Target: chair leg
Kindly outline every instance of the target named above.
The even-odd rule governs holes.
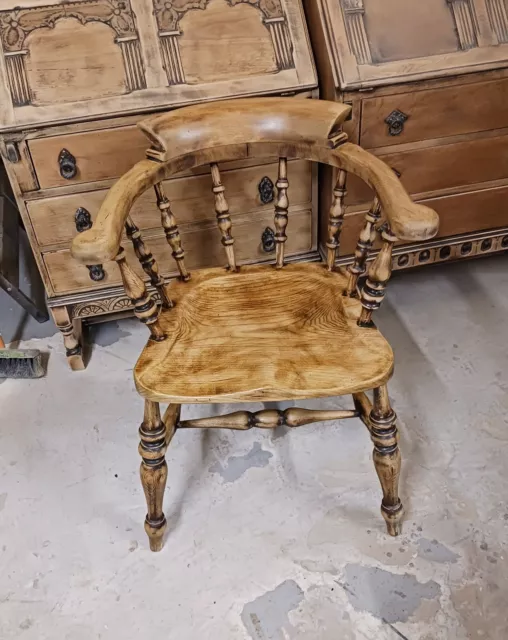
[[[161,419],[159,404],[145,399],[144,419],[139,431],[140,439],[139,450],[142,460],[140,471],[141,480],[147,503],[147,513],[145,521],[145,530],[149,537],[150,549],[155,552],[161,550],[163,546],[163,538],[166,527],[166,520],[163,510],[163,499],[167,478],[167,465],[165,459],[165,453],[167,448],[166,435],[166,426]]]
[[[381,508],[381,512],[386,522],[389,535],[396,536],[401,532],[401,522],[403,515],[403,507],[398,494],[398,487],[401,464],[401,457],[397,440],[396,415],[390,404],[386,385],[374,389],[374,400],[372,410],[370,414],[371,436],[374,445],[373,460],[382,487],[383,497]]]

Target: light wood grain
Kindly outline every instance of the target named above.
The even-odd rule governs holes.
[[[180,50],[186,81],[190,84],[200,84],[276,73],[278,71],[272,41],[268,31],[259,18],[259,11],[251,6],[240,4],[234,8],[234,19],[232,19],[232,8],[223,0],[212,0],[205,11],[189,11],[180,22],[183,34],[180,40]]]
[[[478,189],[459,194],[428,199],[421,201],[427,206],[433,209],[439,215],[440,225],[436,239],[442,238],[444,247],[446,243],[446,238],[458,234],[473,234],[479,231],[500,227],[507,224],[506,203],[508,199],[508,186],[501,186],[493,188]],[[340,257],[354,253],[355,245],[365,220],[365,211],[346,215],[341,235],[341,244]],[[376,238],[374,248],[379,250],[380,244]],[[407,244],[402,241],[396,244]]]
[[[226,428],[236,430],[248,430],[252,428],[274,429],[280,426],[286,426],[293,428],[324,421],[345,419],[358,417],[358,412],[354,410],[309,410],[297,408],[292,408],[284,410],[265,410],[256,412],[240,411],[228,414],[203,418],[180,421],[177,428]]]
[[[40,106],[82,101],[121,95],[127,93],[127,86],[121,50],[114,42],[114,32],[108,25],[98,22],[86,25],[82,25],[71,19],[56,22],[53,28],[45,28],[34,31],[27,39],[26,44],[31,54],[27,57],[27,76],[33,96],[32,101],[34,105]]]
[[[161,420],[160,409],[156,403],[145,401],[144,418],[139,430],[140,442],[138,450],[142,458],[140,469],[140,476],[147,503],[147,514],[145,520],[145,530],[149,539],[150,549],[155,552],[160,551],[163,545],[163,538],[167,523],[163,510],[163,498],[168,472],[165,456],[167,446],[166,441],[167,432],[171,431],[174,425],[168,424]]]
[[[504,130],[495,136],[490,133],[479,137],[472,135],[456,141],[452,137],[430,142],[429,146],[408,148],[404,146],[397,151],[397,147],[390,147],[390,151],[381,148],[374,150],[374,154],[399,173],[402,184],[416,200],[422,200],[437,195],[446,195],[466,191],[472,185],[503,180],[508,182],[508,131]],[[372,199],[372,192],[365,183],[351,179],[349,186],[347,204],[358,209],[358,205],[368,202]],[[475,162],[471,162],[471,157],[475,157]]]
[[[72,319],[66,307],[54,307],[50,309],[54,321],[59,330],[62,334],[67,360],[70,367],[73,371],[85,370],[85,362],[82,345],[81,321]]]
[[[508,84],[504,79],[460,86],[446,87],[390,96],[367,98],[363,101],[362,110],[361,143],[365,148],[372,148],[477,132],[508,127],[508,115],[502,105],[508,101]],[[410,117],[404,125],[404,130],[399,136],[390,136],[385,119],[394,109],[399,109]]]
[[[311,142],[320,144],[329,149],[333,148],[335,137],[340,134],[341,125],[351,111],[349,106],[321,100],[310,103],[289,98],[251,98],[240,100],[231,100],[209,104],[202,104],[156,116],[143,121],[138,125],[152,143],[148,156],[164,162],[187,156],[192,159],[191,154],[216,147],[239,145],[261,142],[290,143],[302,147]],[[196,166],[195,160],[188,165]]]
[[[195,272],[188,283],[173,281],[169,288],[169,295],[176,303],[173,311],[161,314],[160,323],[169,340],[147,345],[135,368],[135,382],[139,393],[150,400],[174,403],[273,401],[294,398],[324,397],[357,392],[383,384],[391,377],[393,356],[389,345],[376,329],[363,329],[357,326],[361,303],[342,295],[347,282],[343,273],[329,273],[324,265],[297,264],[277,270],[270,266],[242,267],[237,275],[220,269]]]
[[[345,89],[357,89],[403,82],[421,81],[438,76],[446,77],[503,67],[507,49],[506,40],[499,42],[488,14],[487,4],[498,0],[473,0],[467,3],[456,0],[430,0],[423,6],[419,0],[388,0],[382,3],[368,2],[355,3],[348,11],[347,0],[304,0],[305,6],[317,3],[323,28],[321,32],[312,28],[313,46],[326,47],[331,62],[335,87]],[[461,5],[458,22],[454,9],[457,5]],[[469,25],[466,29],[462,18],[469,20]],[[481,30],[473,27],[481,20]],[[464,36],[467,31],[474,32],[472,36]],[[316,26],[314,20],[309,26]]]
[[[23,2],[17,28],[21,25],[22,37],[18,47],[4,44],[0,49],[10,53],[26,52],[14,56],[14,77],[6,55],[0,67],[0,128],[46,125],[50,123],[92,119],[109,115],[147,112],[172,105],[181,106],[207,100],[312,89],[318,84],[299,0],[282,0],[275,5],[281,7],[287,51],[291,54],[291,65],[275,64],[277,44],[272,38],[270,25],[264,22],[264,9],[272,10],[275,3],[233,3],[222,0],[210,0],[205,3],[178,2],[178,15],[184,14],[180,26],[163,25],[169,13],[163,3],[154,4],[152,0],[129,0],[113,3],[108,0],[89,0],[75,3],[42,1]],[[0,17],[9,21],[12,10],[20,8],[18,0],[4,0],[0,7]],[[177,82],[171,79],[171,67],[179,58],[181,69]],[[21,84],[23,102],[15,101]],[[166,51],[174,52],[170,59],[164,56]]]
[[[401,181],[408,192],[412,195],[443,191],[447,189],[459,188],[492,180],[508,179],[508,133],[503,135],[476,139],[454,143],[437,145],[429,148],[411,150],[379,155],[382,160],[401,174]],[[357,203],[361,199],[356,197]]]
[[[44,189],[59,186],[104,180],[119,177],[136,163],[144,158],[147,145],[146,139],[136,126],[128,126],[96,131],[29,140],[28,145],[40,186]],[[72,180],[67,180],[61,176],[58,161],[59,152],[63,149],[67,149],[75,156],[78,172]]]
[[[508,16],[503,3],[496,0],[431,0],[427,4],[414,0],[388,0],[384,2],[337,0],[304,0],[321,84],[321,94],[331,99],[352,104],[352,118],[344,124],[351,140],[370,150],[401,174],[402,183],[414,199],[433,206],[429,198],[451,196],[508,182],[506,160],[508,119],[503,105],[508,95],[508,75],[504,67],[508,49]],[[463,214],[455,216],[456,228],[444,221],[437,237],[443,239],[441,246],[447,256],[446,236],[460,234],[466,226],[474,243],[481,229],[504,227],[507,218],[497,206],[492,209],[492,197],[486,195],[484,221],[478,213],[479,196],[463,199]],[[323,224],[332,198],[334,175],[327,169],[321,171],[320,192],[320,243],[323,256],[328,249],[329,235]],[[375,195],[367,184],[350,174],[345,203],[349,213],[365,208]],[[341,256],[351,252],[352,240],[357,228],[353,218],[346,216],[342,237]],[[396,111],[402,112],[407,119],[399,130],[390,129],[386,121]],[[441,253],[437,249],[425,263],[431,266]],[[447,206],[444,200],[440,200],[440,214]]]
[[[395,413],[391,407],[386,384],[374,389],[374,402],[369,418],[371,437],[374,444],[373,460],[383,491],[383,498],[381,506],[381,512],[387,524],[388,533],[393,536],[399,535],[401,531],[401,522],[404,512],[398,493],[398,486],[401,467],[401,457],[398,445],[398,436]]]
[[[125,219],[133,204],[144,191],[170,174],[186,168],[220,160],[277,153],[281,157],[297,157],[330,164],[357,175],[367,182],[377,193],[385,214],[395,234],[401,239],[411,240],[432,238],[436,234],[439,220],[434,212],[420,205],[414,205],[393,172],[382,162],[356,145],[344,143],[334,149],[340,125],[349,112],[349,107],[325,101],[310,103],[281,98],[265,98],[224,102],[213,105],[200,105],[161,116],[140,125],[155,145],[149,155],[159,158],[158,163],[147,160],[139,163],[113,186],[104,202],[94,228],[79,235],[73,242],[73,256],[87,264],[106,261],[116,255]]]
[[[68,245],[76,235],[74,213],[80,207],[84,207],[90,213],[93,223],[107,194],[107,188],[94,191],[46,198],[27,202],[27,206],[39,246],[44,247],[61,243]],[[206,174],[163,181],[163,187],[180,226],[215,220],[214,200],[210,188],[210,175],[209,168],[205,166]],[[259,186],[262,179],[267,175],[275,185],[278,168],[276,162],[226,171],[221,170],[221,175],[226,191],[232,218],[250,213],[254,219],[260,213],[273,209],[273,203],[263,204],[260,199]],[[297,160],[289,163],[289,171],[292,178],[291,201],[292,205],[309,205],[312,201],[312,168],[310,163]],[[142,193],[131,209],[131,216],[141,230],[152,229],[160,229],[160,216],[153,190]]]
[[[73,259],[69,250],[61,250],[42,254],[49,273],[54,290],[60,293],[88,290],[95,290],[120,284],[119,276],[112,262],[103,262],[106,279],[100,282],[93,282],[90,278],[86,266]],[[182,245],[185,252],[185,262],[189,270],[226,264],[224,250],[220,240],[221,236],[213,222],[200,227],[192,227],[181,230]],[[233,228],[235,240],[235,253],[239,263],[275,260],[275,252],[267,253],[263,250],[261,237],[267,227],[273,228],[273,212],[269,210],[256,215],[236,216]],[[287,257],[305,253],[315,248],[317,239],[313,235],[312,209],[296,207],[290,209],[291,223],[291,231],[286,245]],[[156,235],[145,234],[145,238],[164,275],[177,276],[178,272],[163,233],[160,229]],[[138,274],[143,275],[130,248],[126,247],[130,263]]]

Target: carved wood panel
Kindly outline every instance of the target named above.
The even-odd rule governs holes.
[[[340,0],[344,19],[349,46],[359,65],[368,65],[382,60],[374,60],[371,42],[369,38],[368,17],[366,13],[364,0]],[[452,16],[459,48],[463,50],[468,50],[479,46],[478,39],[479,30],[478,19],[474,0],[444,0]],[[499,43],[508,42],[508,14],[504,0],[485,0],[491,25]],[[389,22],[390,18],[388,15],[385,21]],[[427,11],[431,11],[431,7],[428,7]]]
[[[487,0],[487,9],[491,26],[499,44],[508,43],[508,12],[506,4],[504,0]]]
[[[152,0],[156,19],[164,67],[167,73],[168,85],[185,84],[185,74],[180,53],[179,40],[182,34],[180,22],[188,11],[197,10],[206,10],[211,0]],[[237,5],[246,4],[256,8],[261,14],[263,23],[270,33],[278,71],[294,68],[293,46],[288,26],[287,19],[280,0],[225,0],[232,9]]]
[[[129,0],[77,0],[58,5],[50,5],[27,8],[18,7],[11,10],[0,11],[0,35],[13,105],[17,107],[31,104],[33,100],[26,69],[26,57],[29,53],[26,44],[27,37],[37,29],[53,29],[59,20],[67,18],[74,18],[84,25],[90,22],[100,22],[110,27],[115,33],[115,43],[120,47],[124,64],[127,87],[129,92],[146,88],[145,72],[140,49],[139,36],[136,28],[135,17]]]
[[[372,57],[369,42],[365,25],[365,12],[363,0],[341,0],[345,20],[347,36],[351,50],[357,60],[358,64],[372,64]]]
[[[447,0],[452,11],[456,26],[460,46],[462,50],[467,50],[478,46],[478,42],[477,38],[479,29],[474,5],[472,0]]]

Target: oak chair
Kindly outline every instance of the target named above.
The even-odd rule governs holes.
[[[359,417],[367,427],[374,444],[374,463],[383,491],[381,510],[391,536],[399,533],[403,510],[397,489],[401,462],[397,441],[396,417],[388,399],[387,383],[393,372],[393,352],[373,322],[373,314],[381,305],[391,273],[392,249],[396,241],[428,240],[439,230],[436,212],[413,203],[388,165],[350,142],[340,128],[351,108],[339,103],[288,98],[265,98],[226,101],[189,107],[151,118],[139,125],[152,143],[145,160],[138,163],[110,189],[92,229],[76,236],[72,249],[74,257],[88,266],[116,259],[136,316],[149,327],[150,337],[134,369],[135,386],[145,402],[144,418],[140,428],[141,479],[148,505],[145,526],[153,552],[162,549],[166,521],[162,507],[167,474],[165,451],[178,428],[272,429],[282,424],[293,428],[320,421]],[[279,156],[275,221],[276,263],[240,267],[235,258],[232,223],[218,162],[268,156]],[[326,263],[285,263],[286,230],[290,231],[288,159],[301,158],[338,167],[338,178],[330,213]],[[174,173],[209,164],[215,208],[228,266],[188,272],[176,219],[161,182]],[[243,411],[203,419],[180,420],[180,405],[190,403],[237,403],[326,397],[352,394],[355,410],[313,411],[302,409]],[[155,190],[163,228],[181,277],[166,283],[129,213],[135,200],[151,187]],[[353,264],[345,270],[334,267],[345,210],[346,178],[349,171],[367,182],[376,194],[359,239]],[[127,262],[121,243],[124,229],[132,242],[137,257],[161,303],[156,303],[144,282]],[[383,244],[367,271],[369,254],[378,235]],[[169,404],[162,418],[159,403]],[[365,393],[373,390],[373,403]]]

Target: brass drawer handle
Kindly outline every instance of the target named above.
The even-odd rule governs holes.
[[[405,123],[410,117],[397,109],[392,111],[389,115],[385,120],[385,122],[388,126],[388,132],[390,136],[397,136],[404,132],[404,127]]]
[[[274,252],[276,247],[275,236],[275,232],[269,227],[267,227],[262,234],[261,240],[262,242],[262,248],[264,252],[269,253]]]
[[[261,201],[263,204],[267,204],[272,203],[275,197],[274,190],[274,184],[272,180],[267,176],[263,177],[258,186],[258,189]]]
[[[92,228],[92,220],[90,212],[83,207],[79,207],[76,211],[74,215],[75,224],[77,232],[81,233]],[[89,271],[90,280],[97,282],[104,280],[106,275],[102,265],[98,264],[99,265],[86,265]]]
[[[66,149],[62,149],[60,153],[58,158],[58,162],[60,169],[60,173],[62,177],[67,180],[73,179],[76,176],[77,172],[76,158]]]

